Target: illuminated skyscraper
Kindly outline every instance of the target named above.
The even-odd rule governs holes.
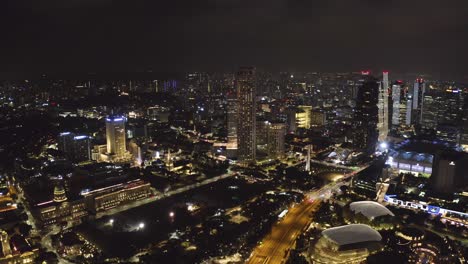
[[[247,164],[256,160],[256,124],[255,89],[255,68],[251,67],[242,67],[236,74],[237,97],[238,105],[237,136],[238,142],[238,159],[242,164]]]
[[[396,128],[400,126],[400,110],[401,104],[400,106],[401,92],[401,84],[397,83],[396,83],[392,85],[392,118],[391,120],[392,128]]]
[[[268,154],[270,158],[280,158],[284,156],[285,150],[285,142],[286,126],[284,123],[278,122],[274,122],[272,123],[268,122],[268,131],[267,129],[268,141]]]
[[[425,95],[425,90],[426,85],[423,79],[417,79],[415,80],[413,88],[411,92],[412,94],[412,124],[421,124],[422,116],[424,105],[424,101],[423,99]]]
[[[354,122],[353,126],[354,130],[353,137],[353,145],[357,148],[367,152],[373,152],[375,149],[378,137],[377,125],[378,121],[378,106],[379,84],[372,76],[366,76],[365,80],[359,88],[356,99],[356,105],[354,113]]]
[[[64,153],[70,160],[77,162],[85,161],[91,159],[91,140],[89,136],[83,135],[77,135],[73,133],[69,132],[60,133],[58,140],[58,149]]]
[[[106,118],[106,130],[107,150],[107,154],[113,158],[111,159],[119,159],[125,157],[126,151],[126,146],[125,123],[125,118],[121,116],[110,116]]]
[[[237,133],[238,117],[238,102],[236,98],[232,98],[229,94],[228,96],[227,103],[227,148],[226,146],[228,158],[229,157],[230,158],[236,157],[237,153],[238,145]]]
[[[379,135],[378,140],[381,141],[385,141],[387,137],[388,133],[389,115],[388,98],[389,86],[388,72],[384,70],[383,75],[383,81],[380,83],[379,87],[378,106],[379,115],[378,113],[378,124],[377,129],[378,127]]]

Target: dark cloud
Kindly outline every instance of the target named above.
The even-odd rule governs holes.
[[[19,0],[0,2],[0,71],[117,71],[149,69],[160,71],[208,70],[231,69],[240,64],[254,64],[261,68],[276,70],[308,70],[331,71],[353,70],[363,68],[388,69],[401,72],[419,72],[440,73],[451,76],[466,74],[468,54],[468,1],[404,0],[391,1],[367,0],[346,1],[338,0],[174,0],[163,1],[145,0],[109,0],[29,1]]]

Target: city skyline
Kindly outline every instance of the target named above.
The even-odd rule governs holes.
[[[94,264],[117,263],[140,264],[214,263],[251,264],[381,264],[389,263],[466,264],[468,253],[468,54],[468,1],[404,0],[197,0],[70,0],[0,1],[0,263]]]

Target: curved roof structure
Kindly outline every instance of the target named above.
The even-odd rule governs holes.
[[[359,202],[354,202],[350,204],[350,209],[355,213],[361,213],[365,216],[370,219],[374,219],[376,217],[387,215],[394,216],[394,214],[387,208],[379,203],[378,203],[374,201],[357,201]]]
[[[364,242],[379,242],[382,238],[379,232],[371,228],[370,226],[362,224],[351,224],[349,225],[341,226],[332,228],[322,231],[322,235],[327,238],[331,240],[340,246]]]

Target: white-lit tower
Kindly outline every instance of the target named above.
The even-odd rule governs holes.
[[[378,105],[379,113],[378,117],[379,119],[377,129],[378,127],[379,135],[378,139],[380,143],[381,142],[386,140],[388,133],[389,117],[388,96],[389,90],[389,86],[388,71],[384,71],[383,74],[383,79],[379,86],[379,94]]]
[[[121,116],[110,116],[106,118],[106,130],[107,150],[107,154],[111,155],[117,159],[125,157],[126,151],[126,141],[125,122],[125,118]]]

